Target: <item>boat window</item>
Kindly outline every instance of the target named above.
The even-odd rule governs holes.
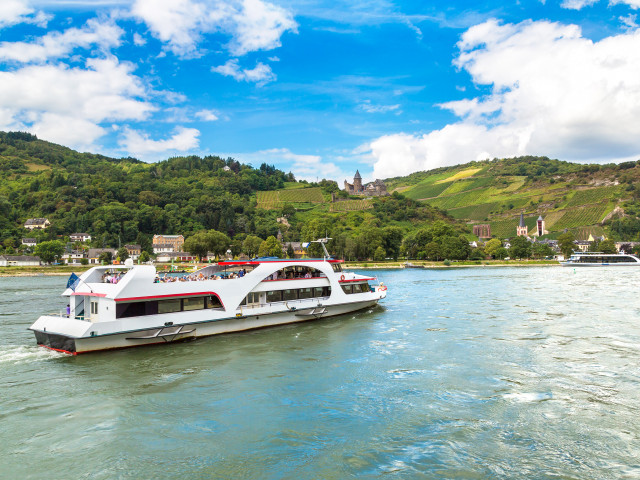
[[[348,294],[365,293],[370,291],[367,283],[356,283],[358,284],[345,285],[341,285],[344,292]]]
[[[266,295],[266,299],[268,303],[279,302],[283,301],[282,300],[282,292],[281,290],[278,290],[274,291],[268,291]]]
[[[334,272],[340,272],[342,271],[342,267],[340,263],[333,263],[332,266]]]
[[[116,318],[123,318],[130,317],[141,316],[146,314],[145,307],[145,303],[150,303],[152,302],[136,302],[132,303],[120,303],[116,305]],[[154,303],[158,302],[153,302]]]
[[[191,298],[183,298],[183,310],[185,311],[205,309],[205,297],[193,297]]]
[[[301,299],[312,298],[313,296],[313,289],[311,288],[305,288],[303,289],[299,289],[298,294],[299,298]]]
[[[177,312],[181,311],[181,299],[171,299],[169,300],[164,300],[158,301],[158,314]]]
[[[296,300],[298,297],[297,290],[293,289],[289,289],[287,290],[283,290],[283,300],[285,301]]]
[[[210,309],[215,308],[223,309],[223,306],[220,300],[217,296],[213,295],[212,296],[206,297],[205,296],[206,302],[206,308]]]
[[[98,302],[91,301],[90,304],[90,310],[92,315],[94,315],[98,314]]]

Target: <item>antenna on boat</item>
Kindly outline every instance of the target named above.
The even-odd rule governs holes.
[[[327,242],[333,238],[326,237],[317,240],[308,242],[307,245],[311,243],[319,243],[321,246],[323,250],[324,254],[324,258],[325,260],[331,258],[331,257],[328,252],[326,246],[325,246]]]

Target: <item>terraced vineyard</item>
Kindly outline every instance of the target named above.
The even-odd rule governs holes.
[[[591,172],[600,172],[601,168],[586,167],[542,158],[527,157],[521,160],[509,160],[494,162],[476,162],[456,167],[444,167],[430,172],[420,172],[409,176],[405,185],[400,177],[388,180],[393,187],[408,197],[447,211],[454,218],[471,223],[491,223],[493,235],[506,237],[514,235],[520,212],[524,212],[532,230],[539,215],[544,216],[546,229],[553,235],[566,229],[574,230],[581,227],[599,226],[603,219],[615,206],[615,202],[634,190],[623,186],[624,176],[620,173],[600,175],[597,179],[591,176]],[[614,181],[620,181],[621,185],[610,185]]]
[[[330,212],[339,212],[358,211],[367,209],[372,207],[372,202],[368,199],[364,199],[360,200],[348,200],[339,202],[331,203],[330,208]]]
[[[301,188],[272,191],[265,191],[257,192],[257,207],[263,209],[276,209],[281,208],[286,203],[296,203],[317,204],[324,203],[324,198],[319,187]]]

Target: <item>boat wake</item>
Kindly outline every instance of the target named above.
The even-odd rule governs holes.
[[[10,345],[0,352],[0,365],[29,363],[49,360],[65,356],[65,354],[36,346],[14,345]]]

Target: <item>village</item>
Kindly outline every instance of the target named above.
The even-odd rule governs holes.
[[[56,254],[51,261],[47,261],[36,255],[38,243],[34,237],[22,237],[21,244],[14,248],[5,246],[5,253],[0,255],[0,267],[23,266],[23,267],[48,265],[93,266],[103,264],[120,264],[129,258],[137,263],[152,263],[167,266],[177,264],[200,262],[204,263],[230,259],[247,260],[258,253],[256,248],[247,253],[241,248],[232,249],[228,248],[223,252],[208,252],[202,256],[185,250],[185,237],[180,234],[155,234],[153,238],[150,251],[145,251],[139,244],[125,244],[120,246],[98,248],[91,246],[92,236],[88,233],[73,233],[68,236],[60,236],[58,240],[63,246],[63,253]],[[557,239],[544,238],[547,233],[543,217],[539,216],[534,230],[530,232],[521,213],[516,228],[516,236],[501,240],[492,236],[490,224],[473,224],[473,235],[478,238],[468,242],[472,251],[490,246],[498,246],[502,253],[497,255],[485,254],[484,259],[496,258],[500,260],[506,260],[525,257],[515,254],[512,248],[515,238],[521,237],[537,247],[544,246],[547,260],[562,261],[565,257]],[[631,253],[640,247],[640,242],[614,242],[607,240],[604,236],[596,237],[590,235],[588,239],[572,240],[573,246],[572,250],[576,252],[594,251],[594,246],[612,250],[605,253]],[[275,241],[282,251],[280,256],[271,251],[271,255],[291,258],[304,258],[309,255],[301,242],[284,242],[282,234],[279,230]],[[52,226],[47,218],[30,218],[24,224],[25,231],[44,230]],[[386,194],[386,190],[369,194]],[[356,182],[356,187],[363,191],[363,187]],[[411,256],[407,254],[404,259],[412,260]],[[381,181],[376,185],[385,186]],[[347,184],[347,189],[354,186]]]

